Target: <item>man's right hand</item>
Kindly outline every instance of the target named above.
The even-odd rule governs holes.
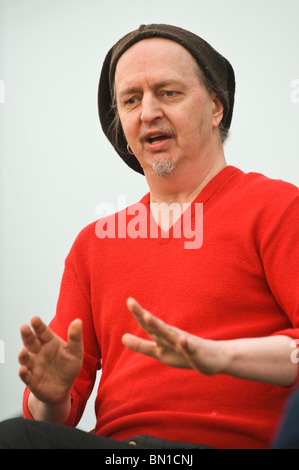
[[[21,334],[24,345],[23,349],[19,352],[19,361],[21,365],[19,372],[20,377],[30,390],[36,399],[50,408],[58,407],[69,399],[71,388],[82,367],[83,357],[82,321],[78,319],[73,321],[70,325],[68,331],[68,338],[67,343],[58,336],[46,325],[42,321],[39,317],[34,317],[31,321],[32,330],[28,325],[21,326]]]

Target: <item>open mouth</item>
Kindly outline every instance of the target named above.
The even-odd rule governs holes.
[[[161,142],[170,139],[170,137],[169,135],[161,134],[156,134],[158,135],[154,135],[146,139],[150,144],[160,143]]]

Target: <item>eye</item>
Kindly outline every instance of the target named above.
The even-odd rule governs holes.
[[[136,101],[136,98],[132,97],[125,101],[125,105],[130,105],[128,106],[133,105],[134,105]]]
[[[165,91],[164,94],[168,97],[170,97],[175,96],[176,92],[169,90],[170,91]]]

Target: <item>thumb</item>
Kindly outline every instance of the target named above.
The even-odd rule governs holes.
[[[83,348],[82,327],[82,320],[78,319],[75,319],[70,325],[68,331],[68,346],[69,348],[75,355],[80,356],[83,354]]]
[[[189,364],[193,369],[198,370],[198,366],[197,359],[198,348],[190,342],[186,336],[182,336],[179,341],[179,344],[181,348],[181,351],[185,358],[189,363]]]

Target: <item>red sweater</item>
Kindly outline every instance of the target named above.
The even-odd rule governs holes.
[[[97,235],[99,226],[96,222],[86,227],[76,239],[66,260],[56,315],[51,324],[52,329],[65,338],[68,325],[75,318],[83,318],[85,357],[81,372],[74,385],[72,411],[66,424],[76,427],[92,389],[97,369],[103,368],[95,407],[98,434],[121,440],[140,434],[148,434],[167,439],[205,444],[218,448],[262,448],[268,446],[275,430],[289,389],[221,375],[207,377],[195,371],[171,368],[153,359],[126,349],[121,342],[122,335],[127,332],[146,337],[126,307],[126,299],[132,295],[147,309],[167,322],[196,335],[217,340],[285,334],[299,339],[299,190],[290,184],[253,173],[246,174],[229,165],[209,183],[194,201],[203,203],[203,242],[200,248],[186,250],[183,237],[170,237],[108,238],[100,239]],[[31,419],[27,405],[28,389],[24,396],[24,416]],[[140,201],[145,205],[149,222],[149,194]],[[134,219],[132,206],[127,221]],[[115,218],[111,216],[106,219],[109,225]],[[123,220],[123,211],[118,220]]]

